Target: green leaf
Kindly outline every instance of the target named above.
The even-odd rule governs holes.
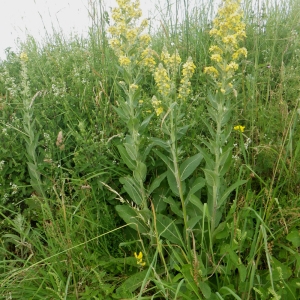
[[[240,281],[243,282],[245,282],[247,273],[247,269],[243,264],[239,264],[237,267],[239,272],[240,277]]]
[[[177,196],[179,196],[179,189],[178,184],[180,184],[181,185],[182,193],[185,194],[186,188],[186,183],[184,181],[177,184],[177,181],[173,172],[169,169],[167,172],[167,178],[169,186],[172,192]]]
[[[203,169],[203,171],[204,171],[207,184],[211,187],[218,187],[219,185],[219,178],[217,173],[212,170],[207,169]]]
[[[171,190],[176,196],[179,196],[179,191],[176,179],[174,173],[169,169],[168,168],[167,175],[168,183]]]
[[[282,263],[275,258],[273,257],[271,257],[272,275],[274,281],[285,280],[289,279],[292,275],[293,274],[291,268],[290,269],[286,263]],[[270,280],[270,274],[268,274],[267,279],[268,280]]]
[[[159,187],[161,183],[166,177],[167,176],[167,172],[164,172],[164,173],[156,177],[152,183],[151,184],[148,190],[148,195],[150,195],[153,191]]]
[[[141,211],[138,211],[128,205],[124,204],[125,205],[116,205],[116,210],[120,217],[132,228],[136,230],[141,234],[145,234],[149,232],[149,229],[144,221],[143,222],[144,217],[141,213]]]
[[[222,154],[220,158],[220,165],[221,167],[220,172],[220,176],[224,176],[231,166],[232,164],[232,147],[230,147],[223,153]]]
[[[180,233],[177,227],[172,219],[162,214],[157,214],[156,217],[156,224],[157,230],[159,235],[163,237],[169,241],[174,244],[183,246],[184,244]]]
[[[139,129],[139,133],[142,134],[144,132],[148,125],[154,114],[152,114],[146,118],[141,124]]]
[[[206,126],[209,131],[211,136],[214,137],[216,133],[215,134],[215,129],[213,128],[212,127],[207,121],[205,118],[202,118],[201,120]]]
[[[119,179],[120,181],[124,186],[125,191],[127,192],[133,202],[134,201],[137,205],[141,205],[143,201],[142,195],[142,191],[140,189],[139,183],[134,178],[127,176],[128,177],[123,177]]]
[[[206,299],[210,299],[211,295],[211,290],[210,286],[206,283],[202,281],[203,282],[199,282],[199,287],[203,295]]]
[[[187,131],[190,126],[191,125],[186,125],[180,128],[177,128],[176,137],[177,140],[181,140],[179,139],[185,135]]]
[[[221,207],[232,191],[236,190],[237,188],[247,182],[247,180],[239,180],[233,184],[224,192],[223,193],[223,194],[220,200],[219,199],[219,203],[217,203],[219,209]]]
[[[124,143],[124,145],[128,154],[133,161],[136,161],[137,159],[138,154],[137,151],[136,147],[134,145],[126,143]]]
[[[196,216],[189,219],[187,223],[187,228],[190,230],[192,230],[199,221],[203,218],[202,215],[198,215],[200,216]]]
[[[134,177],[137,181],[141,181],[144,182],[146,178],[147,172],[147,167],[143,162],[139,161],[137,161],[137,166],[133,173]]]
[[[158,138],[151,137],[150,140],[151,141],[153,145],[152,148],[155,144],[155,146],[159,146],[166,150],[169,150],[170,146],[169,148],[169,144],[162,140]]]
[[[193,291],[197,296],[196,300],[197,299],[201,299],[201,297],[198,291],[199,290],[197,285],[196,284],[192,275],[192,266],[189,264],[184,264],[181,269],[182,274],[184,275],[185,281],[189,290]]]
[[[223,240],[229,236],[229,229],[227,225],[227,222],[223,222],[218,225],[218,226],[215,230],[213,234],[213,236],[217,239],[223,239]]]
[[[211,158],[211,155],[203,148],[197,145],[194,145],[202,155],[203,156],[206,163],[208,169],[213,169],[214,167],[214,162]]]
[[[204,178],[200,177],[198,177],[198,179],[197,177],[191,186],[188,194],[186,198],[186,204],[190,201],[190,197],[196,193],[197,192],[204,187],[206,182]]]
[[[171,209],[175,214],[181,218],[183,218],[183,215],[182,210],[180,206],[180,202],[178,201],[177,200],[177,204],[172,197],[167,197],[169,198],[164,198],[163,201],[169,204],[171,208]]]
[[[189,201],[194,205],[203,213],[203,204],[199,198],[193,194],[189,196]]]
[[[136,163],[131,159],[126,150],[123,146],[124,145],[117,145],[118,150],[124,163],[126,164],[129,169],[133,171],[136,167]]]
[[[153,149],[153,152],[158,156],[164,161],[168,168],[169,169],[174,173],[174,168],[171,161],[170,160],[170,159],[159,151],[155,149]]]
[[[133,292],[139,288],[140,288],[143,283],[143,282],[148,271],[147,269],[146,269],[131,276],[121,284],[121,286],[117,288],[116,293],[121,296],[123,298],[122,294],[124,293]]]
[[[202,154],[199,153],[195,155],[191,157],[190,157],[183,162],[180,167],[180,180],[183,181],[189,177],[195,170],[199,165],[203,158]]]
[[[294,230],[291,231],[286,237],[287,240],[292,243],[293,246],[297,248],[300,247],[300,235],[299,231],[294,229]]]

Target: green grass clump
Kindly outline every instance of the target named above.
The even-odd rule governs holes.
[[[55,32],[42,43],[30,36],[20,45],[18,54],[7,50],[7,57],[0,65],[0,299],[289,299],[298,299],[300,293],[299,264],[300,260],[299,209],[299,82],[300,10],[298,1],[279,2],[226,0],[218,11],[214,2],[167,1],[156,8],[155,20],[143,21],[138,3],[130,0],[117,0],[118,7],[111,11],[101,2],[89,7],[92,24],[86,37],[72,36],[68,38]]]

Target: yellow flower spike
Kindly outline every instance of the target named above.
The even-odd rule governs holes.
[[[159,91],[163,96],[168,96],[171,90],[171,81],[168,75],[167,70],[162,66],[164,65],[160,64],[159,65],[154,73],[154,78]]]
[[[233,129],[237,131],[239,131],[243,133],[245,128],[245,126],[237,125],[236,127],[235,125]]]
[[[220,54],[212,54],[211,57],[212,62],[213,61],[220,62],[222,61],[222,58]]]
[[[20,55],[20,59],[25,62],[29,61],[28,60],[28,57],[26,53],[22,52]]]
[[[209,74],[216,78],[220,75],[219,74],[218,70],[214,67],[210,66],[212,67],[205,67],[204,69],[204,73]]]
[[[215,78],[216,84],[220,81],[229,81],[233,76],[235,72],[238,68],[238,64],[235,62],[241,57],[247,57],[247,50],[243,47],[239,48],[239,42],[243,41],[244,37],[246,37],[245,29],[245,25],[242,21],[243,14],[240,8],[240,0],[223,0],[223,4],[219,9],[216,17],[213,21],[213,27],[210,31],[210,35],[214,37],[215,45],[213,45],[208,49],[211,54],[211,61],[217,64],[218,68],[224,71],[220,74],[215,66],[205,67],[204,72]],[[232,61],[228,60],[231,56]]]
[[[129,58],[125,56],[120,56],[119,58],[119,62],[121,66],[128,66],[130,63],[131,62]]]

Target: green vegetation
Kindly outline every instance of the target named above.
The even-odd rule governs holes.
[[[119,7],[111,11],[101,2],[89,8],[93,21],[87,38],[72,36],[69,40],[57,33],[41,45],[31,36],[19,46],[19,54],[7,50],[7,58],[0,63],[0,174],[0,299],[183,299],[244,299],[299,299],[300,291],[300,196],[300,131],[299,126],[300,56],[300,3],[296,0],[289,0],[282,3],[245,0],[241,5],[238,0],[225,0],[215,16],[213,12],[214,3],[205,1],[191,8],[186,1],[166,2],[166,9],[156,9],[162,21],[156,27],[142,19],[138,1],[117,0]]]

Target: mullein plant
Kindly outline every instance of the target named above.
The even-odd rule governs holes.
[[[190,57],[183,65],[177,49],[171,55],[164,46],[160,56],[150,48],[150,35],[142,33],[148,24],[145,19],[138,26],[137,22],[141,15],[138,1],[133,2],[129,0],[117,0],[119,7],[112,10],[112,17],[114,24],[107,30],[111,33],[110,45],[118,58],[120,75],[124,78],[118,83],[125,95],[125,99],[119,98],[116,109],[121,120],[127,125],[128,131],[123,144],[118,146],[121,158],[132,172],[132,176],[126,176],[119,180],[135,205],[120,205],[115,208],[123,219],[137,229],[141,233],[154,237],[159,244],[159,235],[171,237],[171,241],[185,245],[177,236],[175,224],[167,227],[159,225],[173,221],[164,215],[153,215],[150,210],[151,195],[166,177],[174,195],[180,198],[182,210],[179,214],[187,225],[188,218],[185,206],[184,195],[186,191],[185,180],[197,168],[203,156],[198,154],[179,165],[179,151],[177,142],[186,133],[188,126],[183,124],[182,104],[186,102],[191,91],[191,85],[190,80],[195,70],[195,65]],[[153,113],[142,121],[142,108],[139,104],[145,102],[140,96],[140,88],[139,83],[142,79],[142,72],[146,70],[152,73],[157,89],[157,94],[149,101],[153,108]],[[147,173],[146,157],[154,146],[156,155],[167,165],[167,171],[155,178],[147,188],[144,184]],[[154,115],[161,123],[161,129],[168,140],[163,140],[154,137],[149,139],[150,143],[145,145],[144,138],[149,122]],[[157,146],[162,148],[163,152],[157,150]],[[187,233],[184,238],[189,238]],[[172,201],[169,197],[167,201]],[[152,220],[156,224],[151,224]]]
[[[23,120],[24,138],[26,143],[27,157],[28,162],[27,162],[31,185],[34,190],[33,195],[45,198],[45,194],[43,186],[40,172],[38,168],[38,159],[37,152],[39,135],[36,129],[34,115],[34,107],[33,105],[36,98],[40,93],[38,92],[32,97],[30,94],[30,84],[28,78],[27,68],[28,58],[27,54],[23,52],[20,54],[21,70],[21,94],[23,102],[23,111],[22,109]]]
[[[142,104],[140,83],[142,79],[143,72],[149,70],[153,70],[156,64],[153,56],[153,52],[149,46],[151,41],[150,36],[144,32],[149,23],[146,19],[139,22],[142,12],[139,6],[139,1],[123,0],[117,0],[118,7],[112,9],[112,20],[115,22],[109,28],[110,38],[109,43],[115,54],[118,59],[118,66],[120,77],[123,79],[117,83],[125,96],[118,98],[115,109],[121,120],[127,126],[127,131],[122,144],[117,146],[123,161],[132,172],[132,176],[121,177],[120,181],[123,185],[124,189],[130,197],[134,204],[132,205],[119,205],[116,208],[121,217],[133,227],[143,233],[148,232],[149,218],[149,210],[147,200],[147,192],[144,186],[147,172],[146,159],[148,152],[143,149],[144,138],[147,126],[154,114],[152,114],[145,120],[142,119],[142,109],[140,104]]]
[[[210,134],[209,140],[203,142],[209,150],[209,154],[205,149],[198,147],[199,151],[205,156],[206,165],[204,170],[206,182],[208,189],[208,201],[207,201],[210,223],[210,230],[212,237],[222,217],[224,207],[230,194],[246,181],[239,180],[228,187],[225,175],[231,166],[232,154],[232,145],[230,137],[233,126],[231,119],[233,108],[232,99],[237,97],[237,93],[234,84],[234,77],[239,67],[238,62],[241,58],[247,57],[247,49],[239,46],[246,36],[245,29],[245,25],[242,20],[243,14],[240,8],[240,0],[223,0],[223,5],[219,8],[217,16],[213,22],[213,27],[210,31],[210,35],[213,40],[213,44],[209,49],[210,53],[211,65],[204,68],[204,72],[212,77],[214,90],[208,96],[208,103],[207,108],[209,121],[205,122]],[[239,125],[243,129],[244,131],[244,126]]]

